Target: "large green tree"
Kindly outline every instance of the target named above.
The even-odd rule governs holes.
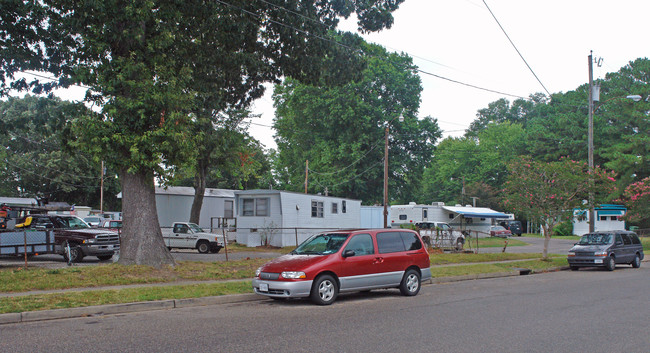
[[[103,1],[45,0],[38,1],[10,1],[0,14],[0,71],[1,90],[6,93],[8,88],[31,88],[38,92],[52,85],[82,84],[91,87],[86,99],[101,106],[101,114],[89,114],[77,124],[77,142],[119,170],[123,196],[124,238],[120,262],[126,264],[174,264],[163,243],[155,207],[153,179],[169,177],[170,166],[180,165],[195,157],[195,140],[191,137],[192,112],[207,109],[201,100],[209,90],[219,90],[219,100],[244,105],[263,93],[263,81],[276,81],[284,75],[308,81],[319,77],[321,58],[332,51],[332,41],[325,39],[329,30],[335,29],[339,17],[357,13],[359,27],[366,31],[378,30],[392,24],[392,13],[402,0],[352,0],[311,2],[288,0],[278,5],[264,1],[233,0],[229,2],[194,0],[144,1],[107,0]],[[44,84],[38,81],[12,80],[20,70],[48,71],[59,77],[59,82]]]
[[[463,204],[473,204],[472,197],[479,197],[477,205],[491,207],[497,206],[494,201],[495,191],[501,189],[507,177],[507,162],[523,153],[525,149],[525,133],[521,125],[508,122],[490,124],[479,132],[476,137],[447,138],[440,143],[431,162],[425,171],[424,182],[424,203],[439,201]]]
[[[508,164],[509,176],[504,188],[503,201],[506,210],[516,214],[524,215],[526,219],[540,225],[543,231],[544,239],[543,257],[547,259],[548,251],[548,246],[554,227],[562,221],[573,218],[573,209],[577,207],[590,207],[583,201],[589,199],[589,193],[593,192],[595,196],[594,200],[598,203],[609,200],[615,189],[614,173],[606,171],[596,167],[593,172],[593,184],[589,180],[589,171],[586,163],[575,161],[565,158],[555,162],[538,162],[526,157],[514,159]]]
[[[323,80],[318,84],[303,84],[290,78],[275,88],[274,101],[277,108],[275,122],[278,150],[276,162],[277,176],[285,189],[304,190],[305,164],[309,160],[309,191],[359,199],[368,204],[381,204],[383,199],[383,165],[386,128],[388,132],[389,161],[389,197],[391,201],[403,202],[412,201],[420,192],[420,181],[423,169],[432,155],[434,144],[441,134],[435,120],[428,117],[420,119],[416,118],[421,88],[420,80],[410,58],[404,55],[389,53],[380,46],[358,43],[364,55],[363,68],[355,81],[333,85]],[[324,75],[329,78],[334,75],[327,70]],[[335,64],[330,70],[337,69]]]
[[[10,98],[5,101],[0,101],[0,145],[3,146],[0,167],[0,194],[4,196],[21,197],[32,197],[54,201],[63,201],[73,204],[100,208],[100,185],[101,171],[100,163],[83,150],[71,147],[66,143],[72,119],[89,112],[83,105],[75,104],[55,98],[41,98],[28,95],[23,98]],[[104,184],[104,208],[109,209],[116,209],[120,206],[115,196],[119,190],[119,184],[114,177],[107,177]]]

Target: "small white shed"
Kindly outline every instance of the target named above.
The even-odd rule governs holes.
[[[604,204],[599,207],[594,209],[595,216],[594,227],[595,231],[625,230],[625,223],[622,218],[627,213],[627,207],[620,205],[608,204]],[[573,235],[583,235],[589,232],[589,214],[588,210],[575,208],[573,211],[574,216],[573,221]]]
[[[235,191],[235,203],[237,218],[237,242],[250,247],[265,245],[284,247],[293,246],[302,242],[312,235],[324,231],[340,229],[360,228],[360,211],[361,201],[343,198],[275,190],[247,190],[245,191]]]

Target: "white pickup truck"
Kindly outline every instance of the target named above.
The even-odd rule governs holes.
[[[459,251],[462,250],[465,242],[465,237],[463,233],[455,230],[446,223],[442,222],[417,222],[415,225],[421,236],[424,242],[434,247],[445,248],[451,248]]]
[[[224,246],[224,236],[206,232],[195,223],[183,222],[175,222],[172,229],[163,229],[163,236],[165,244],[170,250],[173,248],[186,248],[197,249],[199,253],[218,253]]]

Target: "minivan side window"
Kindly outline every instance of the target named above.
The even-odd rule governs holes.
[[[629,237],[625,234],[621,234],[621,236],[623,240],[624,245],[631,245],[632,243]]]
[[[618,245],[623,244],[622,238],[620,234],[616,234],[615,239],[615,244]]]
[[[633,245],[634,244],[640,244],[640,241],[637,235],[635,234],[631,234],[629,235],[630,237]]]
[[[343,252],[347,250],[352,250],[355,252],[355,256],[366,255],[370,255],[374,254],[374,247],[371,235],[369,234],[359,234],[351,238]]]
[[[422,248],[422,244],[420,240],[416,234],[408,232],[401,232],[401,237],[406,249],[409,250],[417,250]]]
[[[388,253],[405,251],[404,241],[402,241],[401,232],[382,232],[377,234],[377,241],[378,249],[379,253]]]

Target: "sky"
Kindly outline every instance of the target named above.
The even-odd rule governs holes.
[[[390,29],[364,35],[364,40],[385,46],[389,51],[404,52],[411,56],[420,70],[442,77],[421,74],[422,89],[419,117],[430,116],[437,119],[444,137],[461,136],[475,118],[477,111],[487,107],[489,103],[505,97],[511,102],[517,98],[466,86],[471,85],[520,97],[527,97],[536,92],[554,93],[571,91],[588,82],[588,57],[591,51],[601,65],[594,65],[594,79],[601,78],[608,72],[615,72],[634,59],[650,56],[650,47],[647,41],[650,34],[650,23],[647,18],[650,11],[650,0],[481,0],[406,0],[394,14],[394,23]],[[273,88],[269,85],[265,96],[255,101],[252,108],[261,117],[250,120],[249,132],[268,148],[275,148],[273,124],[274,110],[271,97]],[[83,88],[73,88],[56,94],[65,99],[79,100],[83,98]],[[356,20],[351,18],[341,22],[339,29],[356,32]],[[517,49],[538,78],[537,80],[519,55]],[[494,17],[498,20],[517,50],[511,44]]]
[[[410,55],[420,70],[467,84],[526,98],[535,92],[554,93],[571,91],[588,82],[588,56],[592,50],[595,59],[601,59],[601,66],[594,64],[594,79],[601,78],[608,72],[614,72],[637,58],[650,56],[650,47],[647,41],[650,34],[650,0],[484,0],[422,0],[406,0],[393,14],[395,24],[389,29],[361,36],[368,41],[384,46],[390,51],[404,52]],[[489,92],[420,73],[423,88],[419,113],[420,117],[430,116],[437,119],[445,137],[462,135],[476,117],[477,111],[488,106],[490,102],[506,97],[511,102],[517,98]],[[268,148],[276,148],[272,126],[274,114],[271,97],[272,87],[268,88],[267,95],[255,102],[253,110],[262,117],[251,120],[250,132]],[[348,31],[357,31],[354,18],[341,23],[339,28]],[[541,83],[534,76],[501,29],[494,17],[497,19]],[[494,16],[489,12],[486,2]]]

